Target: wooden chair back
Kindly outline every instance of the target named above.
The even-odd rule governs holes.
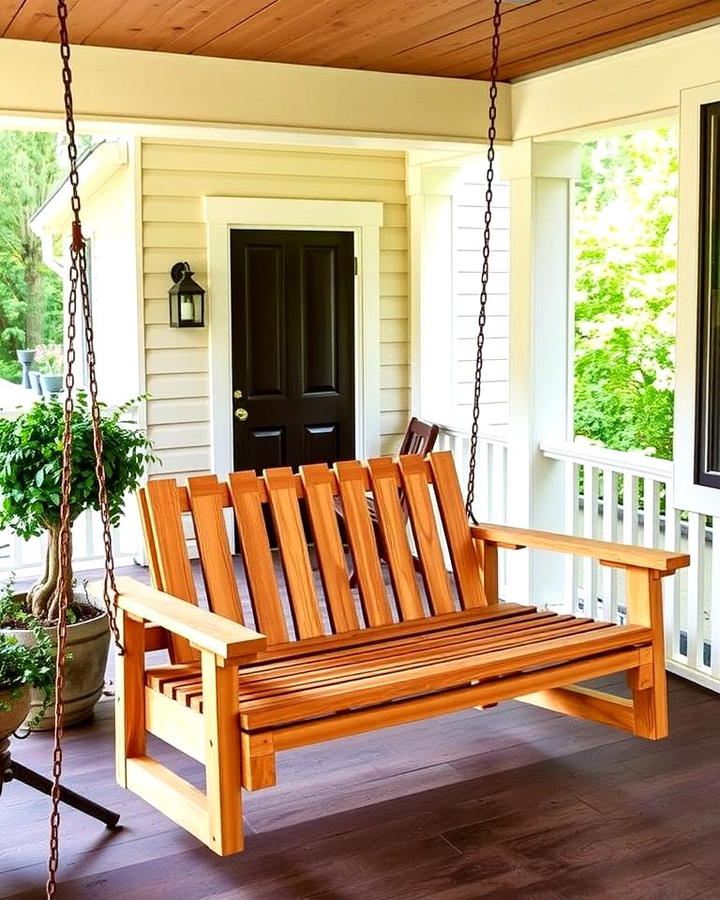
[[[413,455],[427,456],[433,449],[439,434],[439,426],[419,419],[413,416],[408,425],[398,452],[398,456]]]
[[[341,462],[330,468],[324,464],[302,466],[296,475],[289,468],[269,469],[260,477],[252,471],[232,473],[225,485],[212,476],[189,478],[187,487],[178,486],[174,480],[154,480],[140,491],[140,507],[155,587],[193,603],[198,603],[183,520],[190,516],[210,610],[241,623],[251,624],[267,636],[269,646],[457,611],[487,605],[476,550],[469,530],[452,455],[446,451],[429,455]],[[349,564],[342,542],[335,509],[336,496],[342,504],[349,550],[357,577],[357,593],[349,585]],[[375,533],[366,502],[367,491],[373,498],[389,573],[389,586],[385,582]],[[229,519],[234,517],[243,562],[244,578],[238,578],[228,533]],[[278,541],[278,549],[272,552],[262,510],[268,504]],[[175,662],[193,658],[190,648],[173,638],[172,655]],[[303,503],[315,541],[308,547],[301,513]],[[408,536],[402,501],[407,505],[415,547]],[[242,596],[247,595],[253,622],[243,612]],[[417,578],[413,563],[413,551],[419,557],[421,578]],[[446,571],[444,550],[452,561],[452,580]],[[312,552],[320,579],[313,577]]]

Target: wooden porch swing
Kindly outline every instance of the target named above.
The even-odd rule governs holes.
[[[187,488],[170,479],[150,481],[138,494],[153,587],[113,576],[110,553],[104,592],[123,647],[117,670],[116,778],[222,856],[243,850],[242,789],[256,790],[276,784],[275,756],[282,750],[516,698],[657,740],[668,733],[660,580],[690,562],[686,555],[528,530],[470,523],[487,293],[501,2],[495,1],[485,237],[470,478],[465,502],[450,453],[302,466],[297,474],[287,468],[188,479]],[[620,626],[498,600],[498,548],[515,550],[527,547],[588,556],[626,572],[628,624]],[[205,765],[205,792],[181,778],[148,754],[147,733],[155,735]],[[573,685],[585,679],[626,671],[632,700]],[[246,624],[226,517],[234,519],[253,621]],[[210,609],[199,608],[186,536],[188,521],[197,547]],[[276,570],[264,514],[268,509],[277,537],[282,576]],[[353,590],[336,510],[340,509],[358,586]],[[170,655],[168,664],[146,665],[145,653],[164,647]],[[308,542],[300,509],[305,511],[313,539]],[[368,498],[372,498],[377,531],[369,513]],[[420,580],[414,569],[413,554],[419,559]]]
[[[689,563],[686,555],[492,525],[469,526],[451,453],[437,452],[427,458],[412,456],[301,467],[299,475],[288,469],[232,473],[225,484],[211,475],[190,479],[186,489],[169,480],[150,481],[140,497],[154,588],[119,578],[119,618],[125,651],[119,662],[117,690],[117,779],[222,855],[243,849],[241,789],[254,790],[275,785],[275,755],[279,751],[517,697],[656,740],[668,734],[660,578]],[[620,626],[498,601],[497,548],[531,547],[590,556],[625,570],[629,624]],[[148,731],[204,764],[207,790],[203,793],[147,755]],[[224,514],[234,511],[256,631],[245,627]],[[627,671],[632,701],[568,684],[618,671]],[[211,612],[198,607],[182,519],[191,518]],[[359,584],[359,603],[352,594],[334,506],[338,497],[343,507],[349,545]],[[393,591],[387,592],[365,497],[372,491]],[[263,514],[267,504],[275,524],[288,599],[275,572]],[[323,592],[316,590],[300,509],[303,500],[311,525]],[[399,493],[405,498],[422,571],[423,595],[417,581]],[[167,646],[172,663],[146,667],[145,652]],[[450,553],[453,578],[447,578],[442,542]],[[436,501],[442,525],[437,528],[432,501]]]

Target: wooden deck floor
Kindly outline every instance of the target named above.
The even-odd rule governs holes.
[[[479,898],[669,900],[720,898],[720,697],[674,678],[671,682],[671,738],[658,743],[646,742],[599,725],[580,722],[514,702],[486,712],[471,711],[281,754],[277,787],[244,797],[248,832],[246,853],[223,861],[114,782],[112,701],[101,702],[94,722],[67,732],[65,783],[122,813],[123,829],[114,833],[71,810],[63,812],[60,898],[163,900],[312,898],[316,900],[394,900]],[[0,800],[0,898],[42,897],[45,873],[47,799],[18,784],[9,784]],[[15,745],[15,758],[47,774],[50,767],[50,736],[37,735]],[[163,758],[179,758],[168,748]]]

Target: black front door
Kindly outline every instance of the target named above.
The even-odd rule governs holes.
[[[234,435],[234,465],[236,470],[265,468],[355,458],[354,410],[354,260],[353,235],[346,233],[232,230],[231,239],[232,354]]]

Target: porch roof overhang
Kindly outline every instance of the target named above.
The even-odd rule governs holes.
[[[126,134],[146,137],[353,148],[435,151],[437,155],[476,152],[486,138],[487,83],[465,79],[429,77],[213,58],[153,52],[81,46],[73,47],[76,116],[82,129],[97,134]],[[524,139],[585,140],[614,128],[677,116],[682,90],[717,80],[717,48],[720,41],[720,23],[711,26],[500,86],[498,133],[500,144]],[[62,108],[57,47],[49,43],[0,39],[0,127],[61,129]]]
[[[315,3],[299,3],[294,0],[206,0],[202,3],[179,3],[175,0],[155,0],[152,4],[122,0],[80,0],[72,5],[70,20],[73,43],[226,58],[397,73],[477,79],[489,78],[493,6],[491,0],[451,0],[423,4],[413,0],[321,0]],[[699,27],[720,16],[720,1],[663,0],[655,3],[639,0],[611,3],[600,0],[504,0],[503,9],[501,80],[510,80],[688,28]],[[46,0],[8,0],[0,12],[0,37],[40,41],[56,41],[57,26]]]
[[[484,141],[486,133],[487,84],[481,81],[417,76],[83,46],[74,46],[72,53],[75,116],[83,129],[97,133],[118,132],[158,137],[323,145],[393,149],[448,147],[468,151]],[[4,117],[9,127],[52,128],[64,114],[60,84],[60,63],[57,47],[49,43],[0,39],[0,126]],[[499,102],[498,141],[510,141],[510,86],[502,84]]]

